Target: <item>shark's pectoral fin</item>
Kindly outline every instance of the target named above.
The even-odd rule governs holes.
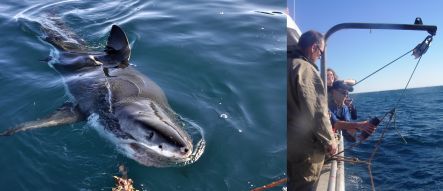
[[[85,120],[85,116],[81,112],[78,107],[73,104],[68,102],[63,105],[59,108],[52,114],[48,117],[41,119],[35,121],[27,122],[20,124],[16,127],[0,132],[0,136],[9,136],[14,134],[18,132],[25,131],[33,129],[58,126],[61,125],[70,124],[81,121]]]

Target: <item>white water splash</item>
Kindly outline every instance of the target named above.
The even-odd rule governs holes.
[[[229,116],[225,113],[224,113],[220,115],[220,118],[227,119],[228,117]]]
[[[112,93],[111,84],[109,82],[108,77],[105,76],[105,85],[107,89],[108,94],[107,95],[107,100],[109,108],[109,112],[112,113],[113,113],[113,108],[112,97]]]

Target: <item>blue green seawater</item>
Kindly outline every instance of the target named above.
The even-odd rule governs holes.
[[[285,177],[286,165],[286,28],[286,16],[272,11],[285,11],[286,2],[241,0],[141,1],[17,1],[6,0],[0,4],[0,67],[0,131],[10,128],[20,123],[44,117],[70,99],[60,76],[45,61],[53,48],[42,40],[43,34],[39,27],[49,17],[59,17],[67,27],[86,41],[93,50],[103,50],[112,24],[118,24],[126,31],[132,48],[131,62],[138,70],[152,79],[163,89],[172,108],[183,118],[199,127],[206,144],[205,150],[199,161],[183,167],[157,168],[143,166],[119,153],[111,142],[103,137],[87,122],[19,133],[11,137],[0,137],[0,190],[110,190],[115,185],[112,176],[119,175],[117,165],[125,164],[138,190],[246,190]]]
[[[396,120],[396,125],[398,132],[391,126],[385,132],[378,150],[375,155],[372,162],[372,171],[376,190],[443,190],[443,140],[443,86],[407,89],[402,97],[403,90],[397,90],[356,94],[352,96],[358,108],[359,116],[359,120],[366,120],[370,117],[376,116],[381,117],[387,112],[396,107],[397,111]],[[346,190],[371,190],[371,185],[369,173],[366,165],[346,163],[345,165],[346,173]],[[375,133],[363,144],[351,150],[347,150],[345,155],[349,157],[356,157],[362,160],[367,160],[374,151],[375,146],[379,140],[388,120],[386,118],[377,129]],[[402,141],[401,136],[405,138],[406,144]]]

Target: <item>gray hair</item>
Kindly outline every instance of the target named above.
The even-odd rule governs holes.
[[[312,30],[311,30],[302,34],[299,40],[298,45],[301,51],[305,51],[314,44],[322,42],[324,40],[324,36],[319,32]]]

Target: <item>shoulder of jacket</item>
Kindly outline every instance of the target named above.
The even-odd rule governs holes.
[[[293,59],[291,64],[293,69],[298,68],[301,70],[316,70],[316,68],[309,62],[301,58],[297,58]]]

